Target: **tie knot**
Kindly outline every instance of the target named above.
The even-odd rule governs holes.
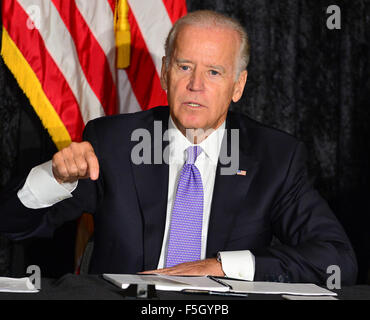
[[[198,146],[191,146],[186,149],[187,155],[186,164],[194,164],[198,156],[202,151],[202,148]]]

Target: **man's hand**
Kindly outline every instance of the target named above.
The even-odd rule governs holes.
[[[194,276],[205,275],[221,276],[225,276],[225,275],[222,269],[221,264],[216,258],[210,258],[208,259],[191,262],[182,263],[172,267],[142,272],[142,274],[148,274],[152,273],[172,275],[190,275]]]
[[[98,179],[99,173],[99,165],[98,160],[90,143],[88,142],[82,142],[80,143],[72,142],[69,146],[61,150],[54,155],[52,161],[52,169],[54,177],[59,183],[68,182],[74,182],[79,179],[85,179],[90,178],[94,180]]]

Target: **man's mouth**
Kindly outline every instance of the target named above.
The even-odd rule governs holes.
[[[187,106],[194,108],[200,108],[205,106],[195,102],[185,102],[184,104]]]

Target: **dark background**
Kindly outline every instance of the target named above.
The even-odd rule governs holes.
[[[358,283],[369,283],[370,251],[370,192],[369,188],[370,170],[370,64],[370,0],[342,1],[282,0],[278,1],[258,0],[187,0],[188,11],[199,9],[214,9],[239,19],[248,31],[251,43],[251,60],[248,70],[249,74],[245,92],[241,100],[231,107],[255,119],[294,135],[306,143],[309,150],[309,168],[316,179],[315,185],[327,201],[346,230],[355,249],[359,265]],[[56,148],[11,74],[0,58],[0,190],[20,176],[28,173],[31,167],[50,159]],[[0,235],[0,275],[23,276],[28,265],[39,264],[44,276],[58,277],[67,272],[73,272],[75,224],[70,223],[57,230],[54,240],[34,239],[13,243]],[[341,10],[341,30],[328,30],[326,20],[331,15],[326,13],[327,6],[337,4]]]

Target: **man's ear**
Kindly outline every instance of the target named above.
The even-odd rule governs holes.
[[[247,76],[248,74],[247,70],[243,70],[240,74],[238,79],[236,83],[235,82],[234,90],[233,94],[232,99],[233,102],[237,102],[241,97],[243,93],[245,85],[247,80]]]
[[[163,55],[162,60],[161,75],[160,79],[161,87],[164,89],[162,90],[167,90],[167,72],[166,61],[166,57],[164,56]]]

